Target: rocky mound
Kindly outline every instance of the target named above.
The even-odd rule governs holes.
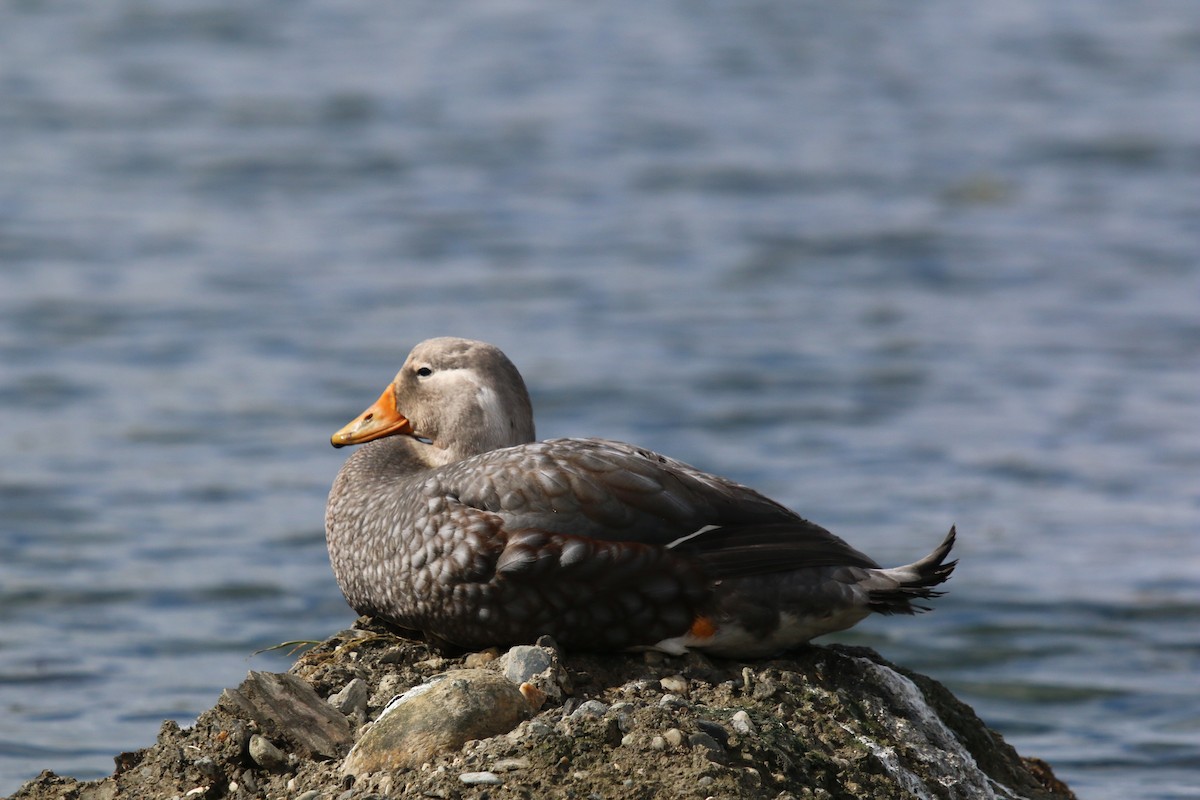
[[[116,771],[108,778],[85,783],[46,772],[19,789],[13,800],[140,798],[281,798],[347,800],[390,797],[467,798],[775,798],[1073,798],[1043,762],[1022,758],[938,682],[900,669],[866,648],[812,646],[783,659],[745,664],[696,656],[668,658],[655,654],[563,654],[547,639],[531,646],[451,657],[362,618],[352,627],[303,654],[288,674],[253,673],[186,730],[166,721],[153,747],[116,756]]]

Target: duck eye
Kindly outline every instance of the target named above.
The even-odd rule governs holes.
[[[433,374],[432,369],[426,366],[419,368],[416,372],[417,376],[422,377],[427,377]]]

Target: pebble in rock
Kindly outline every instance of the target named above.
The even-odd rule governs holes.
[[[755,733],[755,728],[748,714],[745,710],[740,710],[731,717],[731,724],[736,732],[742,735],[751,735]]]
[[[459,777],[460,781],[469,785],[501,785],[503,782],[501,778],[494,773],[489,771],[481,771],[479,772],[470,772],[462,773]]]
[[[689,693],[689,685],[687,679],[679,675],[672,675],[662,678],[659,682],[663,691],[677,695],[687,697]]]
[[[589,700],[584,702],[569,715],[573,718],[590,717],[596,718],[601,717],[608,711],[608,706],[602,702],[597,700]]]
[[[665,709],[677,709],[686,708],[688,705],[687,701],[676,695],[672,694],[664,694],[659,701],[659,706]]]
[[[456,750],[469,740],[486,738],[506,733],[531,714],[531,709],[516,685],[491,670],[456,670],[408,691],[392,702],[362,736],[343,762],[342,773],[359,776],[365,773],[416,767],[440,752]]]
[[[250,738],[248,749],[251,759],[260,766],[270,771],[278,771],[284,769],[287,765],[287,758],[284,752],[263,736],[256,734]]]
[[[496,661],[507,679],[518,685],[529,684],[529,688],[540,690],[548,697],[558,701],[562,700],[571,690],[569,675],[560,663],[557,645],[548,637],[540,637],[537,645],[519,645],[511,648]]]
[[[720,744],[722,748],[727,747],[729,742],[729,731],[722,726],[721,724],[711,720],[697,719],[696,724],[699,729],[710,736]]]
[[[463,663],[465,668],[480,668],[497,659],[501,655],[498,648],[493,647],[482,651],[471,653],[465,656]]]
[[[723,762],[726,758],[725,750],[719,742],[712,736],[702,731],[691,734],[688,738],[689,745],[693,748],[698,748],[707,756],[710,761]]]
[[[527,723],[519,726],[507,736],[513,741],[520,742],[527,740],[531,741],[546,738],[554,733],[554,727],[540,720],[534,719]]]
[[[760,674],[754,681],[753,688],[751,695],[756,701],[765,701],[771,699],[779,690],[779,685],[775,679],[768,674]]]
[[[344,714],[351,716],[360,711],[365,711],[370,691],[366,682],[356,677],[338,692],[328,697],[328,702]]]
[[[380,679],[369,699],[369,706],[386,706],[401,693],[404,682],[401,676],[396,674],[389,674]]]
[[[555,653],[549,649],[533,645],[519,645],[512,648],[500,658],[505,677],[516,685],[529,681],[536,676],[551,668],[555,662]]]
[[[534,712],[539,711],[545,703],[547,699],[547,693],[532,683],[527,681],[520,684],[518,688]]]

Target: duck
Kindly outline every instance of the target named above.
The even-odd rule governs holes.
[[[824,528],[749,487],[641,447],[599,438],[536,439],[532,405],[524,380],[510,359],[494,344],[442,336],[418,343],[377,401],[330,437],[334,447],[358,446],[339,471],[329,495],[325,523],[330,562],[339,587],[353,610],[435,643],[465,650],[530,643],[548,634],[562,647],[593,651],[655,650],[676,656],[692,651],[733,658],[769,657],[799,647],[815,637],[849,628],[872,614],[913,614],[930,609],[921,602],[936,597],[958,562],[947,560],[956,539],[955,528],[926,556],[908,565],[886,568]]]

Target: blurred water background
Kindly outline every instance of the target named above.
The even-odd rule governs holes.
[[[441,333],[483,338],[501,345],[527,376],[543,436],[597,435],[634,441],[759,487],[889,564],[914,560],[959,524],[961,566],[935,613],[910,620],[874,619],[842,637],[944,681],[1025,754],[1045,758],[1085,798],[1200,798],[1200,4],[1186,0],[898,4],[877,2],[351,3],[211,0],[15,0],[0,8],[0,795],[45,768],[86,778],[110,773],[114,753],[151,744],[164,717],[188,723],[250,669],[284,670],[286,656],[251,652],[291,638],[321,638],[353,621],[327,567],[322,518],[326,490],[344,457],[327,437],[377,396],[414,342]]]

